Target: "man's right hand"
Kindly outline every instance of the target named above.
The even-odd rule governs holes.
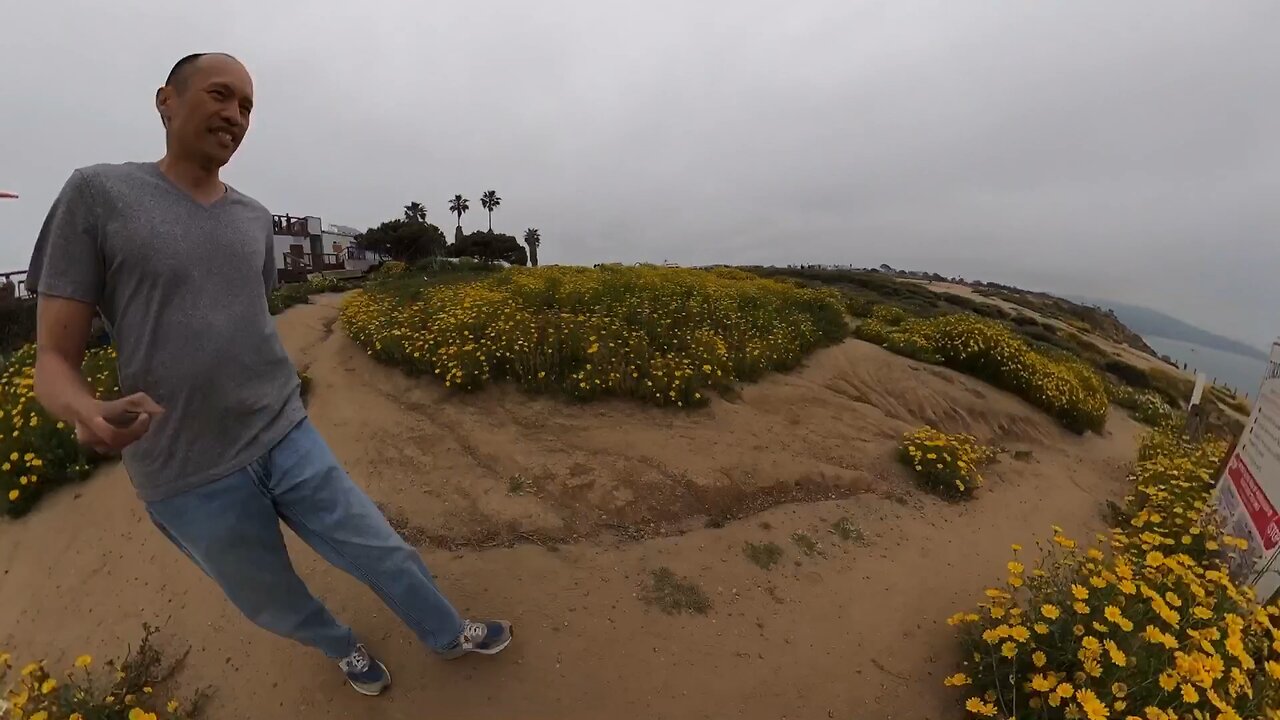
[[[79,443],[105,455],[117,454],[146,434],[153,419],[163,413],[164,409],[147,395],[141,392],[111,401],[94,401],[78,414],[75,423],[76,436]]]

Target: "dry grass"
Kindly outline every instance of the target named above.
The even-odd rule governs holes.
[[[711,600],[701,588],[691,580],[678,575],[668,567],[663,566],[651,571],[649,581],[640,596],[643,601],[658,608],[667,614],[673,615],[687,612],[693,614],[705,614],[711,609]]]

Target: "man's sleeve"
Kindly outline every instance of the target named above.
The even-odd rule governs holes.
[[[265,291],[268,296],[277,288],[277,275],[274,248],[274,238],[270,229],[266,237],[265,250],[265,255],[263,269],[263,275]]]
[[[102,298],[106,272],[95,205],[86,178],[78,169],[71,176],[54,202],[40,230],[27,274],[27,287],[37,293],[75,300],[97,306]]]

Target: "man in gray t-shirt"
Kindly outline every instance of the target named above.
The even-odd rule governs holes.
[[[78,441],[102,453],[120,452],[135,488],[155,525],[211,578],[250,620],[269,630],[318,649],[337,660],[353,687],[364,694],[379,694],[390,682],[390,674],[308,590],[292,568],[280,529],[281,520],[325,558],[368,584],[429,647],[446,657],[500,652],[512,639],[509,622],[463,620],[440,593],[417,552],[402,541],[365,493],[352,482],[307,418],[300,398],[297,374],[278,337],[266,301],[275,284],[272,216],[261,204],[223,183],[218,176],[246,133],[252,108],[252,82],[245,68],[231,56],[214,53],[183,57],[157,92],[156,107],[165,129],[166,155],[157,162],[99,165],[75,170],[54,203],[38,237],[27,281],[38,294],[36,394],[48,411],[75,427]],[[96,311],[101,313],[116,346],[122,399],[100,402],[79,372]]]

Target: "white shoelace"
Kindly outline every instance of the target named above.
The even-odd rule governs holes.
[[[462,636],[462,641],[464,645],[473,645],[484,639],[487,634],[487,627],[480,623],[476,623],[468,621],[465,626]]]
[[[358,645],[351,655],[341,661],[340,664],[345,673],[354,670],[361,673],[367,671],[370,667],[370,659],[366,650],[362,645]]]

